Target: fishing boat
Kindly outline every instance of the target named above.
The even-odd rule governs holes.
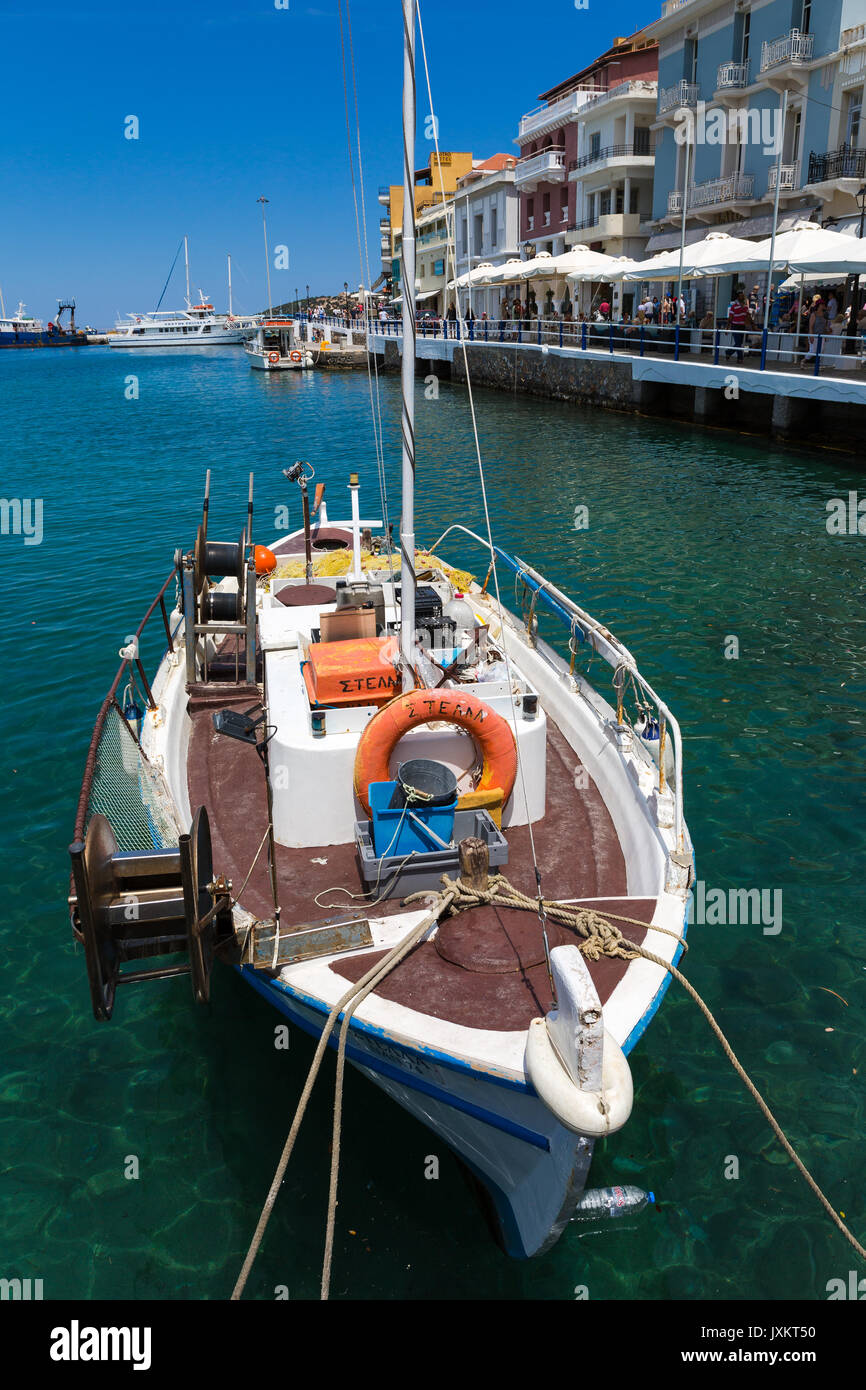
[[[59,304],[57,319],[46,326],[43,321],[25,313],[25,303],[19,302],[15,315],[5,317],[5,308],[0,315],[0,348],[62,346],[81,346],[87,344],[87,333],[74,327],[74,301]],[[65,308],[72,308],[72,316],[69,329],[64,328],[59,320]]]
[[[380,486],[381,517],[362,517],[359,476],[349,476],[350,515],[331,521],[311,467],[301,460],[286,471],[287,488],[299,490],[299,526],[255,546],[252,476],[240,540],[211,539],[209,474],[198,534],[181,539],[168,575],[126,648],[93,730],[71,843],[71,927],[84,948],[94,1018],[111,1019],[119,986],[189,975],[195,1001],[207,1004],[216,963],[232,968],[290,1024],[312,1035],[338,1049],[337,1112],[343,1058],[433,1132],[463,1163],[502,1248],[515,1257],[537,1256],[554,1245],[585,1195],[596,1141],[627,1126],[634,1099],[629,1059],[662,1002],[685,937],[693,858],[685,815],[680,727],[623,642],[528,560],[495,543],[482,486],[475,528],[463,516],[419,548],[414,531],[414,295],[409,291],[403,308],[401,512],[398,550],[392,550],[386,491]],[[403,0],[405,37],[404,130],[407,151],[414,149],[414,0]],[[152,677],[145,672],[140,643],[152,621],[162,624],[167,649]],[[404,195],[403,285],[415,285],[412,188]],[[328,1240],[335,1220],[339,1127],[335,1124]],[[560,626],[562,643],[539,632],[541,615]],[[514,581],[515,605],[502,601]]]
[[[305,370],[315,365],[316,358],[309,345],[304,339],[299,325],[295,319],[276,316],[265,316],[252,333],[247,335],[244,346],[250,366],[255,369],[269,371],[292,370]]]

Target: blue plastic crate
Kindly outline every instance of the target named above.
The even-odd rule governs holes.
[[[370,783],[368,791],[371,813],[373,843],[377,856],[399,857],[413,852],[426,853],[441,851],[452,845],[457,796],[448,804],[433,807],[420,802],[404,806],[401,785],[395,782]]]

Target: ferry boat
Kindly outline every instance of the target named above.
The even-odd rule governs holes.
[[[57,322],[49,322],[47,328],[41,319],[25,314],[25,303],[19,302],[16,312],[10,317],[0,316],[0,348],[79,346],[87,344],[87,333],[74,328],[74,317],[69,329],[64,329],[59,322],[60,314]]]
[[[187,303],[186,309],[181,311],[155,311],[142,315],[128,314],[124,320],[118,322],[108,342],[112,348],[162,348],[239,345],[258,324],[257,316],[239,316],[215,313],[213,304],[206,301],[200,292],[200,302],[196,304]]]
[[[281,370],[304,370],[313,366],[316,359],[308,344],[304,342],[295,319],[271,316],[262,319],[253,333],[247,336],[244,345],[250,366],[255,369],[268,371]]]
[[[299,460],[285,475],[300,492],[301,526],[254,546],[252,475],[240,540],[214,540],[209,533],[210,472],[197,534],[181,538],[167,577],[127,646],[94,727],[75,817],[70,902],[72,930],[83,947],[94,1018],[111,1019],[119,986],[188,975],[194,1001],[207,1003],[215,965],[233,968],[285,1021],[319,1039],[308,1092],[327,1045],[338,1049],[323,1294],[326,1298],[337,1209],[342,1067],[348,1062],[434,1133],[460,1159],[504,1249],[515,1258],[537,1256],[557,1242],[585,1195],[596,1143],[627,1126],[634,1101],[629,1059],[661,1004],[685,944],[694,855],[684,815],[683,745],[679,725],[622,641],[528,561],[495,544],[483,493],[478,530],[461,514],[423,549],[415,538],[414,214],[411,184],[404,189],[401,538],[394,554],[384,490],[381,518],[362,519],[358,474],[349,476],[350,516],[330,522],[310,465]],[[414,150],[414,0],[404,0],[404,148]],[[233,1297],[240,1296],[304,1113],[301,1103]],[[144,669],[138,644],[149,620],[162,621],[167,649],[152,677]],[[541,610],[560,625],[560,650],[538,632]],[[515,582],[514,612],[501,596]]]

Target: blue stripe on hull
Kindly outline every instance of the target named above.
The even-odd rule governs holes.
[[[417,1091],[546,1152],[550,1152],[550,1143],[547,1137],[473,1103],[375,1056],[349,1042],[346,1048],[346,1056],[359,1065]],[[291,1007],[284,988],[278,987],[274,981],[263,979],[252,969],[236,967],[241,975],[265,998],[311,1036],[320,1037],[321,1029],[311,1022],[296,1008]],[[338,1030],[336,1026],[329,1040],[329,1046],[336,1049],[338,1042]],[[475,1077],[480,1081],[488,1081],[487,1075],[474,1072]],[[389,1045],[399,1047],[392,1039],[388,1039]],[[355,1025],[350,1026],[350,1038]]]

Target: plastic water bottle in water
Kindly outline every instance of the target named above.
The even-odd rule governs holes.
[[[598,1188],[585,1190],[571,1219],[575,1221],[587,1221],[635,1214],[656,1200],[652,1192],[648,1193],[633,1185],[623,1185]]]

